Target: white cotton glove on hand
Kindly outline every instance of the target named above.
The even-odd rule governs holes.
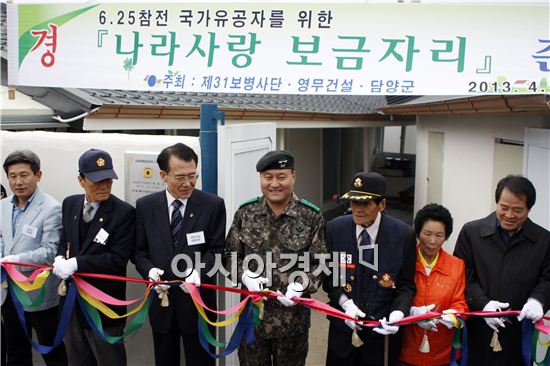
[[[153,282],[160,281],[160,276],[164,274],[164,271],[158,268],[153,267],[153,268],[150,269],[148,275],[149,280]]]
[[[184,282],[194,284],[195,286],[199,286],[201,285],[201,281],[199,273],[194,269],[192,268],[188,268],[184,273]],[[188,293],[187,287],[183,284],[179,287],[186,293]]]
[[[448,329],[452,329],[455,328],[455,318],[452,314],[456,314],[457,312],[456,310],[452,309],[447,309],[442,312],[443,314],[438,320],[438,322],[442,324],[448,328]]]
[[[20,256],[18,255],[10,255],[6,256],[1,259],[0,258],[0,262],[20,262]]]
[[[348,316],[356,319],[361,318],[365,318],[366,314],[358,308],[352,299],[348,299],[341,304],[342,309],[344,310],[346,315],[348,315]],[[358,324],[354,322],[349,320],[345,320],[345,324],[352,330],[361,329],[361,328]]]
[[[242,278],[242,283],[247,287],[248,291],[255,292],[261,292],[263,289],[263,285],[267,284],[268,283],[268,279],[252,272],[249,270],[247,270],[243,273]]]
[[[435,304],[429,304],[431,305],[422,306],[416,307],[418,306],[411,306],[410,313],[411,316],[415,316],[425,314],[429,312],[435,308]],[[427,330],[433,331],[437,331],[436,320],[426,320],[418,323],[416,324],[420,327]]]
[[[304,289],[302,284],[296,282],[292,282],[287,286],[287,290],[284,296],[279,296],[278,295],[277,300],[284,305],[284,306],[289,307],[296,305],[296,302],[292,301],[291,299],[295,297],[301,297],[303,293]],[[282,294],[279,290],[278,293]]]
[[[529,298],[523,307],[520,314],[517,319],[521,322],[524,318],[529,319],[534,323],[541,319],[543,317],[544,313],[542,304],[537,300],[533,298]]]
[[[164,270],[154,267],[150,269],[148,274],[149,280],[153,282],[160,281],[160,276],[164,274]],[[168,285],[158,284],[154,286],[154,290],[159,294],[164,293],[168,290],[170,286]]]
[[[392,323],[399,321],[404,318],[404,312],[398,310],[392,311],[389,316],[389,321],[384,317],[383,319],[379,320],[381,324],[381,327],[377,327],[372,329],[379,334],[384,335],[396,334],[399,330],[399,326],[395,325],[396,326],[388,325]]]
[[[487,311],[492,312],[499,311],[505,309],[509,307],[509,303],[504,303],[492,300],[487,303],[483,309],[483,311]],[[498,327],[506,328],[502,318],[494,317],[490,318],[486,317],[484,319],[488,326],[495,331],[498,332]]]
[[[68,278],[77,271],[78,267],[76,258],[74,257],[66,260],[64,259],[57,260],[59,261],[54,262],[53,269],[53,273],[60,278],[64,280]]]

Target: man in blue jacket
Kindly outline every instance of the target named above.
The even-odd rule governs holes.
[[[385,178],[378,173],[368,172],[359,172],[354,175],[350,191],[340,198],[350,200],[352,214],[338,217],[327,224],[327,237],[332,253],[338,252],[340,268],[345,268],[345,282],[340,286],[334,285],[328,277],[323,286],[330,299],[330,305],[343,311],[349,316],[362,320],[379,320],[383,324],[374,330],[363,328],[352,322],[330,317],[327,359],[326,365],[384,365],[384,336],[389,336],[389,358],[390,364],[398,359],[401,347],[398,332],[399,327],[391,324],[408,315],[412,299],[416,291],[414,280],[416,255],[415,251],[416,243],[414,231],[406,224],[383,213],[386,206],[385,194],[386,186]]]

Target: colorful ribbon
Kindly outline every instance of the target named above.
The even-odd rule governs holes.
[[[280,294],[270,291],[259,293],[203,283],[200,287],[214,290],[237,293],[246,296],[242,301],[228,309],[216,310],[208,308],[204,303],[196,286],[179,280],[173,281],[150,281],[120,276],[90,273],[75,273],[68,291],[56,337],[62,340],[67,325],[63,321],[68,322],[75,300],[78,299],[83,314],[93,330],[103,339],[110,343],[118,343],[141,327],[147,316],[152,299],[151,292],[152,287],[157,284],[167,284],[173,286],[186,286],[199,314],[198,324],[200,344],[214,358],[224,357],[234,351],[244,338],[248,344],[254,341],[254,325],[260,322],[259,316],[262,298],[276,299]],[[24,315],[22,306],[38,306],[43,300],[43,293],[32,302],[24,292],[40,289],[44,291],[43,285],[50,272],[51,267],[31,264],[3,262],[2,265],[11,279],[9,289],[16,304]],[[114,298],[96,288],[81,277],[98,278],[119,281],[142,283],[147,285],[144,295],[134,300],[122,300]],[[376,320],[359,320],[351,318],[341,311],[315,299],[294,297],[292,300],[301,305],[328,315],[342,319],[355,321],[365,327],[375,327],[381,324]],[[538,342],[544,347],[550,346],[537,340],[540,333],[550,334],[550,328],[541,320],[529,331],[524,320],[524,341],[523,348],[525,360],[532,358]],[[102,326],[100,312],[109,318],[116,319],[136,315],[122,335],[114,336],[106,334]],[[227,345],[214,339],[207,324],[217,327],[226,326],[237,321],[237,326]],[[465,325],[462,330],[455,330],[452,355],[456,355],[456,350],[462,347],[462,357],[461,366],[466,364],[467,356],[467,330]],[[463,319],[470,316],[477,317],[511,316],[518,315],[519,311],[510,310],[501,312],[464,312],[455,314],[460,324],[465,324]],[[437,318],[443,315],[437,311],[420,315],[407,317],[393,324],[401,326]],[[106,305],[126,306],[138,303],[134,309],[122,315],[117,314]],[[211,321],[206,314],[206,311],[221,315],[231,315],[228,319],[221,321]],[[29,277],[25,276],[14,266],[25,266],[37,268]],[[42,353],[48,352],[60,342],[49,347],[38,345],[29,338],[33,347]],[[210,351],[209,344],[218,347],[226,346],[225,350],[219,354],[215,354]],[[537,366],[548,365],[550,358],[548,350],[543,362],[538,362]],[[2,270],[2,283],[6,278],[6,273]],[[451,365],[458,366],[453,358]],[[24,326],[24,321],[18,313],[20,320]]]

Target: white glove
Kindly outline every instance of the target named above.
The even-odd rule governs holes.
[[[534,323],[541,319],[543,317],[544,313],[542,304],[534,298],[529,298],[523,307],[521,312],[517,319],[521,321],[525,318],[530,319]]]
[[[188,268],[184,273],[184,282],[193,284],[197,286],[201,286],[201,281],[200,276],[196,270],[192,268]],[[183,284],[179,286],[184,292],[188,293],[187,287]]]
[[[170,285],[158,284],[153,287],[154,289],[159,295],[163,293],[167,292],[167,291],[170,287]]]
[[[382,335],[388,335],[397,333],[399,330],[399,326],[396,325],[394,326],[389,325],[388,323],[393,323],[398,321],[404,318],[404,312],[398,310],[392,311],[389,316],[388,322],[385,317],[383,319],[379,320],[381,324],[381,327],[377,327],[372,330]]]
[[[154,267],[150,269],[148,274],[149,280],[154,282],[159,281],[160,281],[160,276],[164,274],[164,271],[161,269]]]
[[[242,283],[247,287],[248,291],[255,292],[261,292],[263,289],[263,285],[268,283],[268,279],[254,273],[249,270],[247,270],[243,273],[242,278]]]
[[[353,318],[363,318],[367,315],[357,307],[353,300],[354,299],[348,299],[341,304],[341,306],[345,312],[346,315]],[[358,324],[354,322],[349,320],[345,320],[345,324],[352,330],[361,329],[361,328]]]
[[[452,314],[456,314],[457,312],[456,310],[452,309],[447,309],[443,311],[443,315],[438,319],[438,323],[441,323],[449,329],[451,329],[455,328],[455,318]]]
[[[77,261],[75,257],[66,260],[62,259],[54,263],[53,269],[53,273],[60,278],[64,280],[70,277],[74,273],[76,272],[78,268]]]
[[[277,299],[280,302],[285,306],[288,307],[296,305],[296,303],[290,299],[294,297],[298,297],[298,298],[302,296],[304,289],[302,284],[296,282],[292,282],[287,286],[287,290],[284,296],[278,296]]]
[[[493,312],[508,308],[510,303],[504,303],[492,300],[487,303],[483,309],[483,311],[488,311]],[[506,328],[502,318],[494,317],[493,318],[483,317],[488,326],[495,331],[498,332],[498,327]]]
[[[415,316],[425,314],[429,312],[435,308],[435,304],[429,304],[431,305],[421,306],[419,307],[415,306],[411,306],[410,313],[411,316]],[[416,324],[420,327],[431,331],[437,331],[436,320],[434,319],[432,320],[428,320],[422,321]]]
[[[1,259],[0,258],[0,262],[20,262],[20,256],[18,255],[10,255],[6,256]]]

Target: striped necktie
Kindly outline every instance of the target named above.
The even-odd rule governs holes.
[[[179,239],[180,233],[182,227],[183,219],[180,208],[183,204],[178,198],[171,203],[173,209],[171,217],[171,222],[170,226],[174,245],[177,245]]]

